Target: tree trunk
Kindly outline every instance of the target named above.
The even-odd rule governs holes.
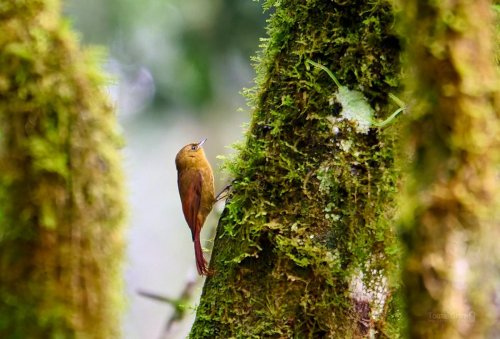
[[[104,78],[98,68],[96,51],[81,51],[67,24],[59,16],[61,9],[58,1],[34,0],[30,1],[3,1],[0,7],[0,159],[0,338],[108,338],[119,337],[119,314],[121,306],[121,262],[123,242],[121,232],[124,213],[124,200],[118,147],[121,139],[117,136],[115,116],[102,87]]]
[[[492,3],[486,0],[428,1],[402,1],[402,12],[405,18],[410,67],[413,71],[409,85],[413,91],[412,97],[416,103],[411,112],[411,121],[407,130],[409,144],[414,155],[404,201],[403,222],[404,230],[403,237],[407,250],[403,271],[408,311],[409,335],[416,338],[479,338],[499,336],[498,309],[500,258],[498,242],[500,219],[499,191],[500,103],[498,79],[493,48]]]
[[[234,177],[231,194],[218,226],[210,267],[215,272],[206,281],[191,334],[192,338],[291,337],[307,338],[365,336],[375,333],[394,334],[398,315],[395,311],[395,284],[391,278],[395,271],[398,248],[393,230],[393,217],[397,177],[394,165],[394,128],[378,129],[373,126],[373,121],[388,116],[396,107],[387,101],[389,92],[397,90],[399,75],[399,43],[394,34],[392,9],[388,1],[267,1],[264,6],[274,7],[268,26],[269,37],[257,61],[257,85],[249,94],[254,112],[244,144],[238,146],[239,154],[226,164]],[[324,71],[307,63],[308,59],[323,64],[334,73],[344,87],[340,89]],[[365,116],[366,108],[375,117]]]

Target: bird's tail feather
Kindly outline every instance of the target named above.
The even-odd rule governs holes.
[[[194,239],[194,243],[196,262],[198,273],[201,275],[206,275],[208,274],[207,263],[204,257],[200,241],[200,234],[199,232],[195,232]]]

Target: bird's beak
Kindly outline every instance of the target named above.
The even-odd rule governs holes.
[[[198,143],[197,148],[197,149],[201,148],[204,143],[206,142],[207,138],[204,139]]]

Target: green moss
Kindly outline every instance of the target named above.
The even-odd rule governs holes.
[[[81,50],[68,24],[61,20],[59,1],[35,0],[31,1],[4,1],[0,7],[0,67],[2,71],[0,78],[0,297],[0,336],[12,338],[108,338],[119,337],[119,314],[121,307],[121,263],[123,242],[121,236],[124,214],[124,201],[119,152],[120,138],[117,134],[115,115],[103,90],[105,78],[101,72],[102,54],[93,50]]]
[[[495,292],[500,253],[494,239],[498,239],[500,195],[499,180],[500,145],[499,130],[500,95],[498,68],[495,62],[494,31],[490,1],[457,1],[453,2],[419,1],[404,1],[402,5],[405,34],[411,42],[408,46],[408,85],[415,102],[405,130],[407,150],[413,157],[408,173],[405,192],[402,196],[401,231],[406,250],[402,272],[408,316],[408,335],[412,337],[426,337],[433,336],[437,338],[498,336],[500,329],[497,322],[498,312],[491,298]],[[457,267],[464,267],[465,262],[467,267],[463,272],[457,273]]]
[[[388,93],[397,90],[399,74],[399,45],[391,30],[393,19],[390,4],[385,1],[352,1],[344,4],[320,1],[267,1],[263,8],[274,9],[268,24],[269,38],[264,40],[263,50],[255,58],[257,74],[255,88],[246,91],[254,113],[244,143],[237,146],[239,154],[225,164],[234,178],[233,191],[220,220],[211,261],[215,274],[207,279],[191,334],[193,338],[212,337],[229,338],[252,337],[348,337],[363,332],[357,320],[363,317],[350,289],[354,277],[362,272],[364,285],[373,288],[383,275],[391,275],[395,268],[398,251],[393,229],[394,197],[396,190],[397,174],[394,168],[394,126],[383,130],[371,129],[366,133],[357,133],[355,122],[339,118],[341,108],[332,94],[338,89],[325,72],[305,66],[308,59],[319,61],[334,72],[345,87],[363,92],[377,118],[387,117],[394,109],[388,102]],[[378,330],[386,328],[386,310],[376,324]],[[390,284],[389,291],[396,289],[395,284]],[[389,321],[397,322],[395,314]]]

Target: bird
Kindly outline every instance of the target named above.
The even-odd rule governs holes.
[[[208,215],[211,211],[216,199],[214,193],[214,183],[213,172],[202,147],[206,140],[206,138],[197,143],[190,143],[181,148],[177,154],[175,160],[178,177],[178,186],[184,217],[191,231],[195,254],[197,270],[200,275],[208,275],[209,271],[207,267],[207,263],[203,255],[200,239],[200,232]]]

